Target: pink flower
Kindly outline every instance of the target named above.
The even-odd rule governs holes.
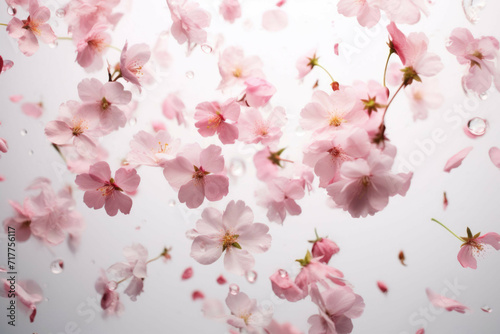
[[[497,147],[491,147],[489,151],[489,155],[490,159],[494,165],[498,168],[500,168],[500,149]],[[0,141],[1,143],[1,138]]]
[[[227,176],[221,174],[224,168],[224,159],[221,153],[221,148],[215,145],[211,145],[202,150],[198,143],[185,148],[185,153],[179,153],[175,159],[167,161],[164,165],[164,175],[171,186],[175,189],[179,189],[178,197],[181,203],[186,203],[188,208],[198,208],[203,202],[205,197],[210,201],[218,201],[228,194],[229,181]]]
[[[339,270],[329,266],[324,263],[319,261],[321,258],[313,258],[310,252],[308,250],[304,259],[295,260],[301,264],[302,268],[295,280],[298,287],[307,293],[312,285],[319,283],[323,286],[327,287],[329,282],[339,285],[345,285],[345,281],[343,278],[343,273]]]
[[[312,253],[313,258],[319,258],[319,262],[327,264],[330,260],[332,256],[338,253],[340,249],[336,243],[331,240],[327,238],[318,238],[313,242]]]
[[[124,14],[118,13],[113,13],[113,11],[120,4],[120,0],[72,0],[64,8],[66,12],[65,19],[69,27],[68,29],[75,34],[80,35],[86,35],[95,25],[100,23],[107,24],[114,28]]]
[[[6,235],[12,228],[16,230],[15,231],[16,241],[20,241],[20,242],[28,240],[31,235],[31,228],[30,228],[32,217],[34,216],[33,207],[30,198],[26,197],[24,201],[22,206],[14,201],[9,201],[9,203],[15,211],[15,216],[5,219],[3,223]]]
[[[266,182],[276,177],[278,173],[280,167],[284,167],[281,165],[281,161],[289,161],[284,159],[280,158],[280,156],[284,149],[276,151],[271,151],[267,145],[264,149],[256,153],[253,159],[257,172],[257,178],[262,181]]]
[[[192,267],[189,267],[185,269],[181,277],[182,280],[186,280],[192,277],[193,275],[193,271]]]
[[[181,99],[178,96],[178,94],[172,93],[167,96],[163,102],[162,106],[162,110],[165,117],[169,119],[177,119],[178,124],[180,125],[184,124],[185,126],[187,123],[184,118],[184,114],[185,106]]]
[[[286,124],[286,113],[283,107],[275,107],[265,119],[263,118],[261,113],[258,109],[250,108],[241,114],[238,121],[239,135],[239,140],[248,144],[255,143],[261,143],[265,145],[269,145],[273,143],[278,142],[282,135],[283,134],[281,128]]]
[[[358,23],[362,26],[370,28],[376,25],[380,19],[380,11],[377,5],[378,5],[377,0],[340,0],[337,5],[338,12],[343,15],[347,17],[352,17],[356,16]]]
[[[33,118],[38,118],[42,115],[43,111],[43,105],[41,102],[37,103],[33,103],[27,102],[28,103],[24,103],[21,105],[21,109],[25,115],[26,115]]]
[[[60,106],[59,114],[60,113],[59,119],[48,123],[45,128],[45,134],[52,143],[58,145],[69,145],[73,144],[79,154],[83,156],[91,158],[96,155],[97,137],[102,134],[98,128],[98,119],[90,118],[79,111],[79,104],[75,101],[69,101]]]
[[[421,12],[426,15],[430,14],[427,8],[427,1],[423,0],[379,0],[378,6],[385,11],[388,18],[392,21],[402,24],[416,24],[420,20],[421,16]]]
[[[444,98],[439,89],[437,84],[429,81],[429,84],[427,81],[424,83],[417,82],[412,84],[410,88],[405,90],[405,92],[409,98],[410,108],[413,113],[414,120],[427,118],[429,109],[438,109],[444,103]]]
[[[131,151],[127,157],[127,161],[130,165],[135,166],[143,165],[150,166],[156,166],[163,167],[164,163],[169,159],[173,159],[176,152],[180,144],[179,140],[173,140],[166,130],[162,130],[153,135],[145,131],[141,131],[134,135],[133,139],[130,143]]]
[[[427,288],[426,291],[427,296],[430,302],[435,306],[441,308],[443,308],[450,312],[455,311],[460,313],[464,313],[470,309],[464,305],[454,300],[435,293],[431,289]]]
[[[0,74],[10,69],[15,64],[10,60],[4,60],[0,55]]]
[[[289,323],[280,324],[273,319],[271,322],[265,329],[269,334],[302,334],[302,332],[294,327]]]
[[[115,276],[117,280],[126,280],[130,278],[132,279],[124,292],[129,295],[132,301],[136,301],[138,295],[142,293],[144,284],[143,282],[147,275],[147,262],[148,252],[146,248],[140,244],[135,244],[124,248],[123,253],[125,255],[127,262],[119,262],[109,267],[107,271],[111,275]]]
[[[80,66],[84,68],[88,71],[95,71],[100,70],[103,66],[103,55],[111,42],[111,36],[105,31],[110,27],[106,24],[98,23],[91,28],[89,32],[81,36],[74,35],[74,39],[76,46],[77,55],[76,60]]]
[[[156,64],[158,64],[160,68],[164,69],[168,69],[171,65],[173,61],[173,57],[168,50],[168,38],[169,34],[166,30],[160,33],[160,34],[152,50],[152,55],[154,60]]]
[[[494,232],[485,233],[482,237],[479,232],[475,235],[472,235],[469,228],[467,228],[468,237],[460,237],[464,242],[461,246],[460,250],[457,257],[461,265],[465,268],[469,268],[476,269],[477,265],[476,257],[483,253],[489,246],[493,247],[496,250],[500,250],[500,235]]]
[[[493,79],[499,75],[500,70],[495,67],[496,60],[498,56],[498,51],[500,46],[498,40],[492,36],[488,36],[475,39],[469,30],[465,28],[457,28],[452,31],[450,38],[450,42],[447,46],[448,51],[457,57],[459,64],[469,64],[468,73],[462,78],[465,88],[474,91],[480,95],[489,89],[492,83]]]
[[[290,278],[285,270],[280,269],[270,276],[270,278],[272,289],[276,296],[282,299],[285,299],[291,302],[295,302],[299,300],[304,299],[308,294],[308,289],[303,290],[293,281]]]
[[[409,188],[412,176],[412,173],[402,174],[394,174],[390,171],[394,158],[388,155],[382,153],[377,150],[372,150],[366,159],[358,159],[354,161],[345,162],[340,169],[341,179],[331,184],[326,188],[328,193],[336,204],[356,218],[374,214],[387,206],[389,198],[398,194],[404,196]]]
[[[226,304],[231,312],[231,315],[227,316],[226,320],[229,325],[240,329],[244,329],[249,333],[255,334],[260,332],[260,330],[269,324],[272,318],[272,313],[266,312],[259,307],[255,299],[250,299],[244,292],[240,292],[235,295],[228,293],[226,300]]]
[[[150,80],[151,76],[148,71],[144,69],[145,64],[148,62],[151,56],[151,53],[147,44],[136,44],[128,49],[128,42],[126,42],[123,48],[120,58],[120,68],[121,74],[126,81],[130,82],[138,87],[139,91],[141,91],[142,84]]]
[[[121,105],[126,105],[131,101],[132,95],[130,91],[126,91],[121,83],[115,82],[107,82],[103,84],[97,79],[83,79],[78,85],[78,92],[79,96],[82,101],[80,112],[91,118],[98,118],[102,130],[106,133],[116,130],[120,127],[125,126],[127,119],[123,110],[118,107]]]
[[[280,9],[272,9],[265,11],[262,15],[262,27],[266,30],[272,32],[279,31],[285,29],[288,24],[288,17],[286,12]]]
[[[34,322],[37,313],[37,309],[36,304],[41,302],[43,299],[43,293],[39,285],[35,282],[31,280],[20,281],[10,280],[3,278],[0,279],[2,286],[0,290],[0,296],[7,298],[13,298],[10,296],[13,292],[17,300],[23,308],[25,310],[30,314],[30,323]]]
[[[296,200],[303,198],[305,194],[304,190],[304,186],[301,180],[295,180],[284,177],[278,177],[268,182],[268,193],[266,193],[264,199],[259,203],[268,209],[267,216],[269,220],[282,224],[286,216],[287,212],[291,215],[299,215],[302,211],[300,206],[296,202]]]
[[[266,105],[270,99],[276,92],[276,88],[271,84],[267,81],[263,79],[255,77],[251,77],[244,82],[246,86],[244,100],[248,106],[257,108]]]
[[[303,79],[307,74],[311,72],[314,66],[316,66],[319,57],[316,56],[316,49],[312,49],[298,59],[296,63],[296,67],[299,73],[298,79]]]
[[[140,182],[140,178],[135,169],[129,169],[121,168],[116,171],[115,178],[111,178],[111,171],[109,165],[104,161],[100,161],[90,166],[88,173],[84,173],[77,176],[75,182],[81,190],[85,190],[84,199],[85,204],[90,208],[99,209],[105,206],[106,213],[110,216],[115,216],[119,210],[125,214],[129,214],[132,206],[132,199],[122,192],[132,193],[135,192]]]
[[[240,113],[240,107],[234,99],[229,99],[222,104],[215,102],[204,102],[197,105],[194,117],[197,121],[194,125],[198,128],[198,132],[204,137],[212,136],[216,133],[223,144],[233,144],[238,137],[238,129],[235,124],[238,120]],[[229,124],[228,120],[233,122]]]
[[[39,49],[38,37],[45,43],[49,44],[54,42],[57,38],[49,24],[45,23],[50,19],[50,12],[49,8],[39,5],[38,0],[30,0],[29,5],[29,15],[26,20],[20,20],[16,17],[12,18],[7,27],[7,31],[11,37],[17,39],[20,51],[27,56],[31,56]]]
[[[220,13],[226,21],[227,21],[233,24],[236,19],[241,17],[241,7],[238,1],[239,0],[223,0],[219,8]]]
[[[467,156],[473,148],[472,146],[471,146],[464,149],[463,149],[451,157],[446,163],[445,168],[444,166],[444,171],[449,173],[452,169],[459,167],[462,163],[462,162]]]
[[[251,77],[263,77],[262,68],[263,64],[258,56],[245,57],[244,52],[241,48],[235,47],[227,47],[220,56],[218,64],[220,74],[222,79],[217,89],[222,89],[239,83],[243,83],[245,80]]]
[[[313,93],[312,101],[302,109],[300,123],[303,128],[307,130],[315,130],[316,134],[326,131],[345,129],[347,127],[352,127],[353,125],[362,123],[367,120],[367,115],[363,110],[353,109],[356,102],[356,97],[354,89],[347,87],[343,87],[339,90],[333,91],[329,96],[326,92],[318,90]]]
[[[365,305],[361,296],[354,293],[351,288],[344,286],[330,286],[327,290],[320,292],[317,286],[313,285],[311,292],[311,299],[319,308],[319,314],[311,316],[307,321],[311,326],[308,334],[347,334],[352,332],[353,326],[351,319],[360,317],[364,310]]]
[[[120,302],[120,298],[119,294],[116,290],[116,286],[117,282],[111,281],[107,278],[106,271],[101,269],[101,275],[97,280],[95,284],[95,290],[100,294],[102,294],[101,302],[100,303],[102,309],[108,314],[114,314],[119,315],[123,312],[124,308],[123,304]]]
[[[218,260],[225,250],[224,263],[225,269],[239,275],[242,275],[254,267],[255,261],[253,257],[250,253],[261,253],[265,252],[270,248],[272,235],[268,234],[269,228],[264,224],[253,222],[254,216],[252,210],[242,201],[236,202],[232,201],[227,204],[226,210],[222,213],[214,208],[206,208],[202,213],[202,219],[198,220],[196,227],[192,232],[196,235],[191,248],[191,256],[198,262],[205,265],[213,263]]]
[[[207,32],[203,29],[208,27],[210,25],[211,17],[210,13],[200,7],[198,3],[188,0],[167,0],[167,4],[169,8],[173,22],[171,29],[172,34],[179,44],[182,44],[188,41],[188,48],[192,44],[201,44],[206,42],[207,38]]]

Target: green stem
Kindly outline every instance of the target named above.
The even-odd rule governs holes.
[[[314,229],[317,240],[321,239],[320,238],[317,232],[317,229],[316,228]]]
[[[112,45],[106,44],[106,48],[107,47],[117,50],[118,52],[122,52],[123,51],[119,48]]]
[[[464,242],[466,241],[462,238],[458,236],[452,231],[443,224],[437,220],[433,218],[431,220],[437,223],[443,227],[456,237],[458,239],[462,242]]]
[[[388,109],[395,97],[404,86],[404,83],[402,83],[397,90],[390,100],[388,104],[386,106],[384,110],[383,116],[382,118],[381,125],[384,124],[384,121],[386,113]]]
[[[57,37],[57,39],[62,40],[72,40],[72,37]]]
[[[121,280],[117,282],[116,283],[117,286],[121,283],[125,281],[129,278],[132,276],[130,276],[125,278],[124,278]]]
[[[322,69],[327,73],[330,78],[332,82],[336,82],[335,81],[332,76],[327,69],[320,65],[321,64],[319,64],[317,63],[313,65],[316,66],[317,66]]]
[[[151,259],[146,262],[148,264],[159,259],[160,258],[164,256],[164,254],[161,254],[156,257]]]
[[[386,76],[388,65],[390,58],[393,53],[391,50],[388,56],[387,60],[385,64],[384,72],[383,77],[383,86],[386,87]]]

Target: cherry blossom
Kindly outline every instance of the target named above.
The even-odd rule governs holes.
[[[378,0],[364,0],[360,1],[356,0],[340,0],[337,5],[338,12],[343,15],[347,17],[352,17],[356,16],[357,20],[360,25],[365,27],[370,28],[377,24],[380,19],[380,10],[378,7]]]
[[[431,289],[427,288],[426,291],[427,296],[430,302],[435,306],[441,308],[443,308],[450,312],[455,311],[459,313],[465,313],[466,311],[470,311],[470,309],[464,305],[455,300],[446,297],[438,294],[432,291]]]
[[[198,144],[193,144],[186,147],[183,152],[179,153],[175,159],[165,162],[164,167],[164,176],[172,187],[179,190],[178,197],[181,203],[186,203],[188,208],[197,208],[202,204],[205,198],[210,201],[218,201],[228,194],[229,181],[227,176],[221,174],[224,168],[224,159],[221,153],[221,148],[215,145],[211,145],[202,150]]]
[[[423,83],[419,82],[414,82],[410,87],[405,90],[408,97],[409,95],[410,108],[413,113],[413,120],[422,119],[426,119],[428,116],[428,109],[438,109],[443,104],[444,100],[443,96],[438,88],[436,83],[429,80]]]
[[[494,232],[490,232],[480,236],[480,232],[473,236],[472,234],[469,228],[467,230],[468,237],[462,237],[464,243],[462,244],[459,252],[457,258],[461,265],[465,268],[477,269],[477,263],[476,258],[481,254],[490,246],[496,250],[500,250],[500,235]]]
[[[143,282],[147,275],[147,262],[148,252],[146,248],[140,244],[134,244],[131,246],[124,247],[123,253],[127,262],[121,262],[114,264],[108,268],[107,272],[118,280],[126,280],[131,278],[131,280],[124,292],[129,295],[132,301],[136,300],[138,295],[142,293],[144,284]]]
[[[95,284],[95,289],[99,294],[103,294],[100,303],[101,308],[109,315],[113,314],[120,315],[123,313],[124,307],[123,303],[120,302],[120,298],[119,294],[116,290],[116,281],[110,281],[107,276],[106,271],[101,269],[101,274],[97,280]]]
[[[153,135],[145,131],[141,131],[134,135],[133,139],[130,143],[131,150],[127,157],[127,162],[132,166],[146,165],[147,166],[156,166],[163,167],[166,161],[175,157],[175,154],[180,145],[180,141],[171,137],[168,132],[164,130],[161,130]]]
[[[264,149],[256,153],[253,159],[255,166],[257,170],[257,178],[265,182],[270,180],[276,177],[280,168],[285,167],[280,163],[283,161],[290,162],[290,160],[284,159],[279,156],[284,152],[284,148],[277,151],[271,151],[270,147],[265,147]]]
[[[240,4],[238,0],[223,0],[220,5],[219,10],[220,14],[223,16],[224,20],[228,21],[230,23],[234,23],[235,20],[241,17],[241,8]]]
[[[194,117],[197,121],[194,125],[198,128],[198,132],[204,137],[208,137],[217,133],[219,138],[223,144],[233,144],[238,137],[238,129],[235,124],[238,120],[240,112],[240,107],[234,99],[230,99],[221,104],[215,101],[213,102],[204,102],[197,105]]]
[[[37,309],[36,304],[40,303],[43,299],[43,294],[42,290],[39,285],[35,282],[31,280],[12,281],[1,277],[0,281],[3,287],[0,290],[0,296],[7,298],[12,298],[10,295],[12,290],[15,295],[17,301],[19,302],[23,309],[27,311],[30,316],[30,323],[34,322],[37,313]]]
[[[190,0],[167,0],[167,4],[169,8],[173,22],[171,29],[172,34],[179,44],[188,43],[188,48],[192,44],[201,44],[206,42],[207,38],[207,32],[203,29],[208,27],[210,25],[211,17],[210,13],[200,7],[198,3]]]
[[[276,89],[274,86],[264,79],[252,77],[243,82],[246,86],[244,100],[248,106],[257,108],[266,105],[272,96],[276,93]]]
[[[292,324],[288,323],[279,324],[278,322],[273,319],[271,322],[265,329],[269,334],[302,334],[302,332],[294,327],[293,326]]]
[[[39,46],[38,39],[48,44],[55,42],[57,38],[49,24],[45,23],[50,19],[50,9],[44,6],[40,6],[38,0],[29,0],[29,15],[26,20],[21,20],[15,17],[11,19],[11,20],[7,26],[7,33],[13,38],[17,39],[20,51],[27,56],[31,56],[38,50]]]
[[[293,179],[289,179],[285,177],[278,177],[271,180],[268,184],[268,190],[259,201],[259,204],[267,208],[268,209],[267,216],[269,220],[283,225],[287,212],[291,215],[299,215],[302,211],[301,207],[295,201],[301,199],[305,196],[304,185],[301,180]]]
[[[32,218],[36,212],[33,212],[33,206],[29,197],[26,197],[22,205],[14,201],[9,200],[9,203],[15,211],[15,216],[7,218],[3,221],[4,228],[7,235],[10,226],[15,229],[16,241],[20,241],[20,242],[28,240],[31,235],[31,229],[30,227]]]
[[[106,24],[112,27],[116,26],[116,25],[124,14],[119,13],[115,13],[112,11],[120,5],[120,0],[72,0],[64,7],[65,13],[65,20],[69,27],[69,31],[79,35],[86,35],[97,24]]]
[[[120,211],[125,214],[129,214],[132,206],[132,199],[122,192],[131,193],[135,192],[140,182],[140,178],[135,169],[129,169],[121,168],[116,171],[114,179],[111,175],[111,171],[109,165],[104,161],[100,161],[90,166],[88,173],[84,173],[77,176],[75,182],[81,190],[85,190],[84,199],[85,204],[90,208],[99,209],[104,206],[107,214],[110,216],[115,216]]]
[[[263,77],[262,68],[263,64],[258,56],[252,56],[246,57],[242,48],[232,46],[225,49],[220,56],[218,64],[220,74],[222,79],[217,89],[224,89],[239,83],[243,84],[245,80],[251,77]]]
[[[103,60],[103,55],[108,48],[111,41],[111,37],[107,31],[110,27],[106,24],[99,23],[99,24],[94,25],[86,35],[78,36],[78,34],[74,34],[74,39],[76,46],[77,55],[76,60],[80,66],[84,68],[88,71],[96,71],[102,69],[104,63]]]
[[[11,60],[7,60],[2,58],[2,56],[0,56],[0,74],[10,69],[14,64]]]
[[[311,49],[297,60],[296,65],[296,67],[299,73],[298,78],[299,79],[303,79],[306,75],[310,73],[314,67],[315,66],[317,65],[319,57],[316,56],[316,49]]]
[[[272,32],[279,31],[285,29],[288,24],[288,18],[287,14],[284,10],[278,9],[273,9],[265,11],[262,15],[262,27],[266,30]]]
[[[28,102],[22,104],[21,107],[22,112],[26,115],[33,118],[39,118],[43,113],[43,105],[40,101],[39,103],[34,103]]]
[[[264,311],[261,307],[257,306],[257,303],[255,299],[250,299],[244,292],[240,292],[235,295],[229,293],[226,299],[226,303],[232,315],[227,316],[226,320],[228,324],[239,329],[243,329],[252,334],[260,333],[260,330],[269,324],[272,318],[272,313]]]
[[[282,135],[282,128],[286,122],[286,113],[283,107],[275,107],[265,119],[259,110],[254,108],[250,108],[243,112],[241,114],[238,121],[239,135],[239,140],[248,144],[255,143],[260,143],[267,145],[278,142]]]
[[[319,258],[319,261],[323,263],[328,264],[332,256],[338,253],[340,249],[336,243],[326,237],[325,238],[319,237],[316,233],[316,240],[312,241],[313,245],[311,252],[314,258]]]
[[[163,102],[162,106],[162,110],[165,117],[169,119],[176,119],[179,125],[186,125],[187,123],[184,117],[185,106],[181,99],[177,96],[179,95],[172,93],[167,96]]]
[[[415,24],[420,21],[421,16],[421,12],[426,15],[430,14],[427,7],[427,2],[424,0],[378,0],[378,6],[383,10],[384,10],[388,18],[392,21],[402,24]]]
[[[198,262],[205,265],[215,262],[225,251],[224,262],[225,269],[239,275],[242,275],[253,268],[255,261],[253,257],[250,253],[261,253],[265,252],[270,248],[271,242],[271,237],[268,233],[269,229],[266,225],[253,222],[254,218],[252,210],[242,201],[232,201],[227,204],[226,210],[222,213],[214,208],[206,208],[202,213],[202,219],[198,220],[196,227],[192,232],[195,237],[191,249],[191,256]]]
[[[125,80],[137,86],[140,92],[143,83],[147,83],[152,79],[151,75],[144,67],[151,57],[151,52],[147,44],[135,44],[128,48],[128,42],[126,42],[122,50],[120,58],[120,68],[121,74]]]

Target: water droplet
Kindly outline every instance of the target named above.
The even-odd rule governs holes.
[[[469,22],[473,24],[477,23],[479,19],[479,14],[481,10],[485,7],[486,1],[484,0],[462,0],[462,6],[466,17]]]
[[[481,136],[485,134],[487,126],[487,122],[483,119],[478,117],[473,117],[475,118],[470,119],[467,124],[467,128],[471,134],[477,136]]]
[[[31,156],[35,153],[34,152],[33,150],[29,150],[28,153],[29,156]]]
[[[233,283],[229,285],[229,290],[230,294],[235,295],[237,295],[238,294],[240,289],[238,285]]]
[[[246,169],[245,162],[240,159],[237,158],[230,161],[229,171],[230,175],[235,176],[235,177],[243,175],[245,173]]]
[[[255,283],[255,282],[257,278],[257,274],[256,272],[252,270],[253,271],[247,271],[245,274],[245,276],[248,282],[251,283]]]
[[[56,40],[52,43],[51,43],[47,45],[51,48],[56,48],[58,45],[58,41]]]
[[[288,276],[288,274],[286,270],[282,269],[279,270],[279,275],[283,278],[289,277]]]
[[[27,135],[28,131],[26,129],[22,129],[20,132],[21,136],[23,136]]]
[[[208,54],[212,52],[212,48],[211,46],[207,44],[203,44],[202,46],[201,44],[201,48],[204,53]]]
[[[57,17],[62,18],[66,15],[66,12],[64,8],[61,8],[57,9],[55,13]]]
[[[137,123],[137,119],[134,117],[133,117],[129,120],[129,124],[132,126],[136,125]]]
[[[480,309],[484,312],[487,313],[491,313],[493,310],[488,306],[484,306]]]
[[[188,79],[193,79],[194,77],[194,72],[192,71],[187,71],[186,74],[185,74]]]
[[[118,285],[116,281],[110,281],[106,284],[107,289],[109,289],[111,291],[117,290],[116,289]]]
[[[54,261],[50,264],[50,268],[52,272],[52,273],[56,274],[60,274],[63,270],[64,266],[64,264],[63,260],[59,259],[58,259]]]
[[[170,207],[174,207],[176,205],[176,201],[173,199],[171,199],[168,203],[168,204]]]
[[[9,6],[8,5],[7,12],[10,16],[15,16],[17,13],[17,9],[13,7]]]
[[[479,93],[479,98],[482,100],[486,100],[488,98],[488,94],[486,91],[484,92],[480,94]]]

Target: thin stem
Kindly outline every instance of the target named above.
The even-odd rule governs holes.
[[[62,40],[73,40],[72,37],[57,37],[57,39]]]
[[[295,162],[287,159],[284,159],[280,157],[279,156],[279,160],[282,161],[292,163],[293,163]]]
[[[7,24],[1,23],[0,24],[2,26],[7,26]]]
[[[404,86],[404,83],[402,83],[397,90],[388,103],[385,108],[384,111],[382,119],[381,124],[384,124],[384,121],[386,113],[389,107],[396,96],[399,92]]]
[[[106,44],[106,48],[107,47],[117,50],[118,52],[122,52],[122,51],[121,49],[117,47],[112,45]]]
[[[160,258],[164,256],[163,252],[162,254],[161,254],[156,257],[151,259],[146,262],[148,264],[154,261],[159,259]]]
[[[316,228],[314,229],[317,240],[321,239],[320,238],[317,232],[317,229]]]
[[[464,242],[466,241],[462,238],[458,236],[452,231],[443,224],[437,220],[433,218],[431,220],[437,223],[443,227],[456,237],[458,239],[462,242]]]
[[[67,164],[67,161],[65,157],[61,151],[58,145],[54,144],[52,144],[52,145],[61,157],[66,164]]]
[[[125,281],[129,278],[132,276],[130,276],[125,278],[124,278],[121,280],[117,282],[116,283],[117,286],[121,283]]]
[[[388,56],[387,60],[385,64],[384,72],[383,77],[383,86],[386,87],[386,76],[388,65],[390,58],[393,53],[391,50]]]
[[[327,69],[322,66],[321,65],[316,63],[316,64],[313,65],[319,67],[322,69],[327,73],[333,83],[335,81],[332,76]]]

